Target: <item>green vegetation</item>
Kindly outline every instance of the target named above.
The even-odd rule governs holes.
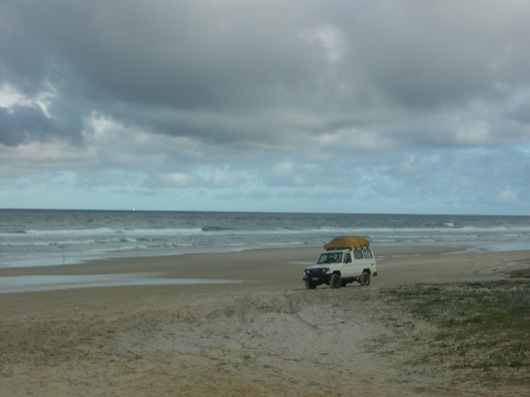
[[[412,317],[410,321],[389,319],[389,325],[393,325],[395,332],[403,338],[410,337],[409,343],[425,343],[429,346],[420,357],[416,357],[408,364],[442,365],[446,368],[459,369],[467,368],[498,372],[513,369],[520,369],[528,376],[530,365],[530,282],[526,280],[512,280],[490,282],[406,286],[382,291],[389,305],[397,305]],[[414,330],[422,321],[430,330],[428,340],[417,340]],[[513,276],[520,278],[530,274],[530,269]],[[408,331],[402,331],[404,323]]]

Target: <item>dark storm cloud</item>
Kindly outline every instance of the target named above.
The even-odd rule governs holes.
[[[389,122],[437,111],[467,106],[469,102],[509,97],[514,86],[529,85],[530,58],[525,38],[530,36],[530,28],[525,19],[530,7],[520,2],[497,3],[488,1],[448,2],[403,1],[391,2],[243,2],[101,1],[81,2],[4,0],[1,74],[25,92],[48,83],[56,85],[64,99],[83,103],[76,111],[81,119],[94,111],[105,113],[127,124],[139,124],[156,132],[222,142],[245,140],[281,140],[293,129],[313,135],[328,132],[338,125],[356,126],[370,125],[376,128]],[[299,120],[305,115],[318,115],[319,121],[311,126]],[[434,145],[438,139],[433,131]]]
[[[23,91],[50,82],[65,90],[60,95],[85,98],[85,106],[76,110],[82,118],[94,110],[122,118],[124,123],[140,123],[169,134],[188,134],[223,141],[225,136],[257,133],[261,134],[261,129],[247,129],[238,133],[234,125],[258,107],[275,108],[282,105],[274,102],[289,97],[292,87],[304,87],[307,73],[294,44],[296,33],[290,32],[289,20],[257,5],[211,3],[210,7],[194,6],[186,2],[80,2],[22,2],[7,4],[7,37],[11,38],[2,49],[5,53],[2,63],[10,82]],[[205,115],[216,124],[188,123],[190,118]],[[233,112],[233,116],[218,116]]]
[[[498,2],[469,1],[463,2],[447,1],[437,2],[405,1],[401,2],[379,2],[383,7],[374,6],[363,17],[356,20],[362,26],[353,29],[351,37],[360,37],[356,44],[365,70],[374,86],[379,88],[383,94],[402,106],[432,107],[454,105],[464,105],[470,100],[503,94],[503,88],[530,83],[525,69],[529,66],[528,53],[524,38],[530,31],[525,21],[529,6],[519,2],[501,6]]]
[[[106,2],[61,3],[59,8],[48,2],[32,9],[30,19],[35,34],[43,37],[51,51],[101,91],[115,98],[143,104],[187,108],[229,107],[233,101],[244,107],[248,95],[258,97],[263,94],[255,90],[286,78],[300,79],[300,63],[296,61],[297,55],[284,42],[294,39],[278,28],[278,21],[271,13],[260,14],[259,7],[242,16],[229,4],[213,2],[211,7],[193,6],[187,2]]]
[[[43,113],[41,109],[31,107],[17,106],[10,111],[6,108],[0,107],[0,143],[9,146],[15,146],[27,141],[44,139],[50,132],[51,124],[48,119]]]

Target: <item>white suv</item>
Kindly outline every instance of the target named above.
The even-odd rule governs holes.
[[[316,265],[311,266],[305,269],[303,278],[306,288],[313,289],[322,284],[327,284],[332,288],[339,288],[356,281],[363,286],[370,286],[370,276],[377,276],[376,260],[372,250],[365,246],[364,247],[343,249],[329,250],[322,253]]]

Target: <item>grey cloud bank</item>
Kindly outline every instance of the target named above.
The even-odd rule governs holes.
[[[528,45],[530,4],[523,1],[270,1],[95,1],[85,2],[0,0],[0,207],[224,210],[467,213],[530,214],[530,49]]]

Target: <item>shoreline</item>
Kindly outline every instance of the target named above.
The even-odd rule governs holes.
[[[68,265],[81,265],[95,261],[123,258],[176,256],[198,254],[218,254],[270,249],[313,249],[318,247],[322,249],[322,245],[304,244],[278,244],[267,246],[245,246],[231,247],[227,246],[211,247],[180,248],[172,249],[147,248],[135,249],[113,250],[104,252],[73,255],[68,255],[33,258],[1,258],[0,263],[0,270],[8,268],[31,268]],[[379,248],[385,250],[390,249],[403,250],[407,251],[408,247],[413,247],[431,249],[443,249],[447,248],[454,249],[455,253],[523,251],[530,250],[530,244],[519,241],[508,241],[500,243],[489,243],[478,241],[461,241],[457,242],[447,241],[433,241],[429,242],[399,242],[372,244],[375,248],[377,256],[385,257],[378,254]]]
[[[286,265],[302,267],[313,265],[323,249],[319,246],[298,246],[278,248],[254,248],[235,250],[183,252],[175,253],[166,252],[153,255],[145,255],[145,252],[132,252],[127,255],[121,254],[91,258],[73,263],[56,263],[48,265],[0,267],[0,295],[12,293],[25,293],[84,288],[100,288],[171,285],[232,284],[244,282],[233,277],[215,278],[210,277],[198,278],[188,269],[189,278],[177,277],[178,269],[186,266],[186,262],[192,263],[199,268],[203,262],[215,264],[218,259],[221,267],[226,263],[243,256],[256,257],[266,256],[270,254],[283,252],[289,255],[295,255]],[[449,254],[462,254],[467,252],[464,247],[416,245],[395,245],[380,246],[374,249],[378,263],[383,263],[389,260],[414,256]],[[146,265],[154,262],[158,265]]]
[[[288,269],[291,276],[295,268],[301,274],[304,268],[315,263],[323,248],[319,246],[300,246],[279,248],[253,248],[234,251],[165,253],[145,256],[140,253],[124,256],[120,255],[94,258],[74,264],[64,263],[44,266],[0,267],[0,297],[12,294],[25,294],[93,289],[131,288],[198,287],[237,284],[242,287],[249,283],[272,281],[268,278],[269,274],[262,270],[274,268],[278,273],[285,273]],[[418,244],[414,245],[391,244],[374,247],[378,268],[411,262],[416,263],[424,260],[430,263],[438,259],[442,261],[445,256],[470,257],[477,257],[486,255],[503,257],[512,254],[530,252],[530,250],[498,251],[483,251],[467,245],[434,245]]]
[[[314,264],[323,249],[319,246],[294,246],[278,248],[253,248],[237,250],[206,251],[167,252],[145,255],[145,252],[131,252],[126,255],[120,254],[91,258],[73,263],[56,263],[52,265],[43,265],[0,268],[0,295],[69,290],[93,288],[188,286],[227,284],[239,284],[251,281],[247,279],[239,280],[237,272],[227,272],[224,277],[222,268],[232,261],[239,263],[241,257],[257,258],[277,255],[282,252],[292,256],[286,265],[300,268],[300,272],[307,266]],[[496,253],[523,252],[530,250],[484,250],[464,244],[452,245],[440,244],[436,245],[418,244],[413,245],[395,244],[389,244],[374,247],[378,265],[428,256],[444,255],[492,254]],[[212,270],[204,269],[203,263],[208,263]],[[184,269],[185,277],[179,277],[179,273]]]

